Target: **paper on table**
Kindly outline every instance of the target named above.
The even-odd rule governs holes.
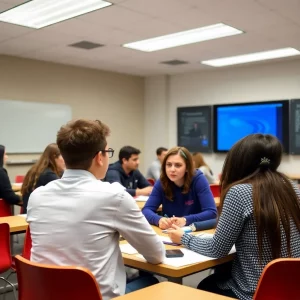
[[[13,183],[12,185],[16,186],[21,187],[23,183]]]
[[[20,215],[16,215],[22,217],[26,219],[27,218],[27,214],[18,214]]]
[[[195,252],[188,249],[182,248],[179,249],[184,253],[184,256],[182,257],[170,258],[165,258],[163,262],[164,264],[169,265],[175,267],[180,267],[200,262],[208,261],[209,260],[213,260],[214,258],[209,257],[201,255]],[[142,255],[138,254],[136,256],[145,260]]]
[[[121,252],[123,253],[130,254],[135,254],[139,252],[133,247],[129,244],[121,244],[120,247]]]
[[[142,196],[138,196],[134,198],[136,201],[146,202],[148,200],[149,196],[144,196],[140,195]]]

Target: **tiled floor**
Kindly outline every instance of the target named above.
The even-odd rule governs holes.
[[[207,276],[208,276],[209,272],[208,270],[183,278],[183,283],[184,285],[196,288],[199,282]],[[18,237],[18,243],[16,243],[16,236],[14,236],[13,251],[14,255],[22,252],[23,247],[24,235],[25,234],[19,234]],[[5,300],[12,300],[14,299],[12,291],[8,293],[6,293]],[[17,282],[16,274],[12,274],[9,278],[10,282],[15,283]],[[4,283],[3,281],[0,281],[0,298],[1,300]],[[161,281],[166,281],[166,278],[158,276],[156,277]],[[11,272],[9,271],[0,275],[0,277],[4,276],[5,277]]]

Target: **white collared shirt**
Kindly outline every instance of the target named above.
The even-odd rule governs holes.
[[[35,262],[62,266],[69,265],[87,267],[94,275],[98,283],[104,300],[125,294],[126,276],[121,253],[119,247],[119,233],[151,263],[160,263],[164,259],[165,253],[164,246],[141,212],[134,200],[124,189],[124,187],[117,183],[112,184],[98,180],[90,172],[82,170],[66,170],[62,178],[51,182],[45,186],[37,188],[30,196],[28,206],[27,221],[30,226],[32,241],[31,260]]]

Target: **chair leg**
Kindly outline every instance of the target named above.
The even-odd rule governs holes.
[[[13,284],[3,277],[0,277],[0,279],[4,281],[12,287],[14,296],[14,299],[17,300],[16,291],[16,290]],[[5,284],[5,288],[6,290],[6,286]],[[4,293],[4,297],[5,299],[5,295]]]

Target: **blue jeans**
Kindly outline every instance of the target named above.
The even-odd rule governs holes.
[[[135,279],[134,279],[128,283],[127,282],[125,294],[147,287],[155,284],[159,282],[158,279],[153,276],[146,276],[144,277],[139,277]]]

